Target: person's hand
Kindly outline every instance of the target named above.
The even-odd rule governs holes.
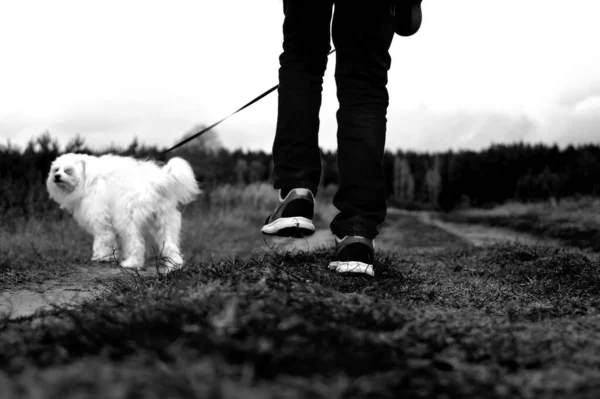
[[[395,33],[401,36],[407,37],[415,34],[420,28],[422,21],[421,0],[394,0],[391,6],[391,12],[394,18],[395,24]]]

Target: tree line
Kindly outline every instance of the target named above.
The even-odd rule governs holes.
[[[581,196],[600,196],[600,145],[591,144],[575,146],[571,145],[561,150],[557,145],[514,143],[516,144],[497,144],[481,151],[451,151],[433,154],[409,152],[399,152],[387,161],[387,169],[392,169],[391,175],[395,186],[392,190],[394,201],[409,206],[420,206],[443,210],[449,210],[464,206],[486,207],[503,203],[509,200],[516,200],[526,202],[548,200],[556,204],[564,197]]]
[[[493,145],[483,151],[449,151],[441,153],[422,153],[410,151],[386,151],[383,161],[387,193],[391,204],[407,208],[449,211],[458,207],[471,206],[483,207],[502,203],[508,200],[531,201],[547,200],[558,202],[561,198],[580,195],[600,196],[600,145],[590,144],[560,148],[554,145],[516,143],[512,144]],[[164,148],[144,145],[135,138],[129,146],[120,147],[112,146],[102,150],[92,150],[81,136],[76,136],[62,148],[48,131],[33,139],[23,148],[8,144],[0,145],[0,216],[30,216],[55,210],[57,205],[47,200],[45,181],[52,161],[63,152],[78,152],[99,155],[107,153],[166,161],[173,156],[181,156],[191,163],[197,178],[208,192],[218,184],[244,184],[273,180],[271,155],[263,151],[228,150],[221,146],[215,134],[209,134],[163,157],[159,155]],[[337,184],[336,152],[323,150],[321,185]]]

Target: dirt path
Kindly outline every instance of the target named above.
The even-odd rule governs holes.
[[[430,212],[422,211],[407,211],[395,209],[390,213],[415,217],[423,224],[434,226],[440,229],[463,239],[475,246],[483,246],[500,243],[514,242],[529,245],[538,245],[565,246],[558,241],[548,238],[542,238],[529,234],[519,232],[504,228],[487,226],[479,224],[470,224],[452,223],[439,220]]]
[[[467,245],[483,246],[501,242],[518,242],[530,245],[542,244],[561,245],[552,240],[542,240],[527,234],[519,233],[506,229],[475,225],[449,223],[438,220],[428,212],[418,212],[389,209],[390,219],[401,218],[403,222],[391,222],[384,226],[375,242],[375,250],[400,252],[407,249],[414,251],[433,251],[446,248],[430,246],[425,242],[419,242],[418,225],[431,226],[450,236],[463,241]],[[9,314],[10,319],[30,316],[39,309],[50,309],[55,305],[79,303],[102,293],[105,288],[104,284],[112,279],[127,276],[128,272],[114,265],[97,265],[90,267],[82,268],[65,279],[47,281],[38,286],[8,291],[0,294],[0,314]],[[335,247],[334,235],[327,229],[316,230],[315,235],[302,239],[273,238],[273,249],[280,251],[310,251]],[[140,275],[154,275],[157,271],[151,270],[140,271]],[[448,242],[448,246],[456,244]]]
[[[414,218],[424,225],[432,226],[455,237],[460,238],[470,245],[477,246],[485,246],[500,243],[519,243],[533,246],[538,245],[565,246],[556,240],[550,239],[544,239],[528,234],[518,232],[508,229],[475,224],[464,224],[444,222],[436,218],[431,212],[421,211],[408,211],[396,209],[389,209],[387,215]],[[316,230],[315,235],[302,239],[290,239],[280,238],[274,240],[277,249],[287,251],[309,251],[318,249],[335,247],[335,240],[333,235],[328,229]],[[375,241],[375,250],[390,251],[399,250],[400,235],[413,234],[393,224],[382,228],[378,237]],[[422,246],[429,251],[437,249],[424,245]],[[411,245],[411,249],[419,250],[419,245]]]
[[[312,236],[300,239],[282,238],[274,238],[275,249],[282,251],[302,251],[307,252],[322,249],[327,249],[335,247],[335,238],[329,229],[319,229]],[[393,246],[388,239],[385,229],[380,236],[380,239],[374,241],[375,250],[391,250]]]
[[[111,266],[102,264],[89,267],[82,267],[67,277],[55,280],[47,280],[35,287],[29,287],[18,289],[13,289],[0,293],[0,314],[8,316],[10,320],[29,316],[42,309],[50,309],[56,305],[75,304],[100,295],[105,289],[105,284],[112,279],[127,276],[128,272],[115,265]],[[145,275],[156,274],[152,271],[141,271],[140,274]]]

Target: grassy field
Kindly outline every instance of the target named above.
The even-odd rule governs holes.
[[[0,398],[298,398],[596,398],[600,389],[600,262],[595,255],[575,249],[513,244],[474,247],[457,237],[408,216],[391,214],[379,237],[387,250],[377,255],[375,278],[346,278],[327,270],[332,250],[290,254],[272,249],[257,232],[272,204],[261,187],[239,193],[229,187],[213,198],[214,208],[198,207],[185,210],[184,247],[189,263],[185,269],[166,276],[124,273],[106,284],[106,294],[81,306],[63,307],[18,320],[0,320]],[[0,246],[0,283],[4,290],[96,267],[88,262],[90,242],[67,219],[59,222],[40,221],[14,225],[12,232],[4,232]],[[332,209],[321,205],[316,224],[325,229]]]
[[[581,199],[565,199],[555,206],[547,202],[527,204],[517,203],[510,203],[490,209],[473,209],[442,215],[442,220],[463,223],[475,223],[508,228],[542,237],[547,237],[560,240],[567,245],[600,252],[600,198],[583,198]]]

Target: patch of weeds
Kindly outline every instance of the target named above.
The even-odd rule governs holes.
[[[524,295],[528,296],[533,304],[523,316],[537,319],[547,317],[555,317],[572,314],[585,314],[596,311],[600,306],[600,271],[598,261],[585,254],[576,251],[556,248],[513,246],[496,247],[483,261],[494,277],[504,282],[507,286],[516,287]]]
[[[248,259],[226,259],[195,264],[167,276],[143,277],[132,273],[127,279],[114,280],[106,297],[75,308],[61,308],[41,317],[0,324],[0,387],[5,393],[27,397],[129,397],[136,391],[147,397],[249,397],[280,397],[282,391],[288,397],[396,397],[401,390],[404,397],[528,397],[541,386],[515,377],[536,371],[543,374],[552,370],[575,370],[582,365],[600,368],[600,341],[593,338],[598,326],[592,319],[573,330],[571,323],[541,324],[515,321],[504,316],[486,315],[471,308],[453,309],[438,306],[436,299],[416,307],[410,298],[415,291],[426,289],[425,258],[401,260],[384,253],[378,259],[380,278],[345,278],[325,268],[333,254],[329,250],[306,254],[266,254]],[[568,380],[571,391],[583,391],[598,374],[591,371],[586,379]],[[471,258],[485,259],[485,252],[478,250],[471,253],[455,252],[463,261]],[[554,386],[541,391],[549,397],[560,397],[560,387]],[[527,259],[530,263],[542,258],[538,254]],[[448,277],[457,272],[446,269]]]
[[[71,260],[67,261],[63,258],[55,258],[51,256],[42,255],[38,253],[34,253],[30,256],[23,256],[15,260],[15,259],[0,252],[0,291],[22,288],[24,285],[29,287],[44,283],[47,280],[63,278],[70,275],[75,272],[79,264],[78,262]]]
[[[539,321],[550,318],[594,314],[600,309],[600,269],[596,259],[579,251],[540,246],[529,246],[516,244],[497,244],[493,246],[452,250],[421,255],[412,259],[405,258],[406,266],[413,278],[412,290],[406,289],[404,299],[417,306],[430,305],[444,306],[456,309],[473,308],[490,315],[507,317],[514,321],[522,319]]]
[[[69,218],[65,219],[40,218],[35,219],[16,218],[12,223],[11,231],[0,229],[0,290],[16,289],[39,284],[51,279],[58,279],[68,276],[81,266],[90,264],[88,251],[91,251],[91,238],[84,235],[74,221]]]
[[[388,398],[399,388],[416,393],[467,392],[455,380],[437,378],[446,372],[415,362],[411,366],[409,359],[423,354],[419,346],[405,345],[404,329],[412,320],[411,312],[387,300],[360,294],[367,283],[355,278],[352,286],[345,285],[340,276],[325,269],[318,278],[307,282],[313,260],[319,265],[325,264],[331,254],[323,253],[294,256],[295,263],[286,269],[287,255],[271,254],[247,261],[229,260],[199,264],[167,276],[149,278],[132,275],[130,280],[116,282],[110,295],[77,308],[63,308],[40,318],[5,325],[0,333],[0,368],[12,379],[11,386],[21,383],[27,374],[46,375],[51,370],[69,370],[74,363],[82,367],[92,359],[113,364],[118,370],[124,364],[135,364],[149,375],[160,375],[161,370],[176,370],[180,363],[225,362],[236,378],[248,368],[251,377],[246,386],[269,381],[286,385],[289,378],[300,378],[308,383],[322,378],[341,379],[336,394],[360,395],[373,389]],[[55,383],[60,386],[68,378],[77,387],[77,381],[105,394],[112,384],[93,383],[85,372],[78,378],[68,373],[56,372]],[[370,374],[381,380],[382,385],[376,388],[363,379]],[[467,391],[478,390],[492,382],[486,380],[467,387]],[[293,397],[303,396],[306,391],[295,388]],[[362,384],[354,384],[354,378],[362,378]],[[347,292],[342,294],[335,287],[344,287]],[[319,391],[313,386],[308,391]],[[114,378],[116,373],[106,372]]]

